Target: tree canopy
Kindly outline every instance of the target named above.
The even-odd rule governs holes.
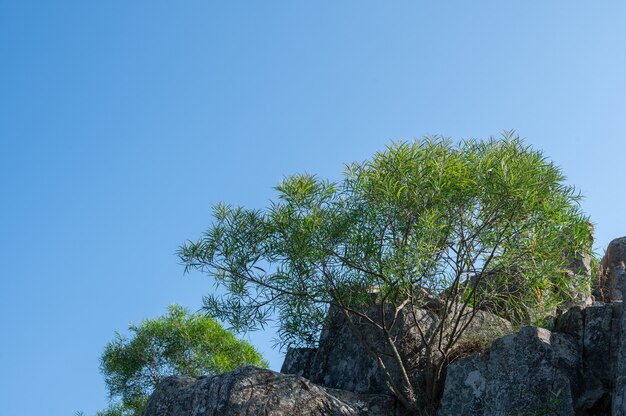
[[[164,377],[175,375],[194,376],[217,374],[229,371],[243,365],[268,366],[261,356],[248,342],[238,339],[212,318],[199,314],[190,314],[183,306],[169,306],[167,315],[144,321],[139,325],[130,324],[129,329],[132,335],[128,338],[118,332],[112,341],[107,344],[101,358],[101,370],[105,377],[105,382],[111,398],[118,400],[107,410],[100,413],[104,416],[112,415],[139,415],[152,391]]]
[[[199,240],[186,242],[178,252],[187,269],[198,269],[210,275],[225,291],[224,295],[209,294],[204,298],[205,310],[241,331],[266,325],[274,317],[281,346],[315,345],[330,305],[338,306],[348,317],[362,316],[359,311],[374,301],[371,292],[377,292],[376,302],[394,307],[396,311],[408,306],[420,307],[425,298],[416,295],[416,287],[444,300],[444,311],[458,319],[499,296],[486,283],[486,276],[498,276],[498,286],[515,283],[514,295],[498,303],[510,316],[526,322],[533,316],[507,309],[530,308],[544,313],[568,300],[575,290],[586,285],[584,278],[563,273],[569,257],[589,250],[590,229],[588,219],[579,209],[579,194],[569,185],[559,167],[511,133],[497,139],[456,142],[437,137],[393,144],[367,161],[346,166],[343,180],[332,182],[306,173],[287,177],[276,187],[277,197],[265,210],[220,204],[213,209],[214,222]],[[403,388],[389,388],[408,404],[415,398],[407,376]],[[445,355],[466,327],[455,325],[447,345],[436,347]],[[371,320],[373,326],[384,332],[386,327]]]

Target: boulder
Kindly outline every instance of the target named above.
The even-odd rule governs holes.
[[[555,331],[571,335],[576,340],[579,353],[579,382],[580,390],[575,405],[578,415],[609,414],[611,403],[611,396],[615,375],[615,365],[617,358],[619,336],[618,319],[614,319],[622,313],[616,309],[617,304],[608,304],[597,302],[586,308],[572,308],[556,320]]]
[[[626,272],[626,237],[612,240],[602,261],[602,278],[594,289],[597,296],[609,302],[581,302],[580,306],[573,307],[556,319],[553,332],[537,328],[525,328],[514,336],[508,336],[494,342],[491,351],[461,359],[449,366],[443,398],[440,405],[439,415],[551,414],[584,416],[599,415],[626,415],[626,312],[624,307]],[[573,262],[571,273],[589,273],[590,267],[588,260],[582,259],[577,263]],[[551,372],[552,378],[544,377]]]
[[[325,386],[360,393],[376,394],[389,392],[384,376],[375,359],[370,356],[359,338],[367,342],[371,349],[380,353],[396,385],[401,385],[401,376],[398,366],[391,357],[390,349],[383,337],[382,333],[360,318],[353,318],[353,326],[349,324],[346,317],[334,307],[330,312],[331,318],[321,334],[318,348],[311,361],[309,372],[310,381]],[[405,365],[413,378],[420,378],[420,361],[423,357],[424,349],[419,332],[409,308],[405,307],[400,313],[397,321],[389,333],[395,341],[395,345],[402,357],[406,357]],[[415,309],[415,317],[426,336],[430,335],[438,323],[438,318],[434,313],[421,309]],[[367,315],[375,318],[379,316],[379,305],[374,305],[366,311]]]
[[[294,374],[306,378],[310,378],[310,373],[311,363],[318,350],[315,348],[289,348],[287,352],[282,366],[280,372],[284,374]]]
[[[601,278],[594,292],[598,298],[606,302],[617,301],[623,300],[623,293],[625,285],[626,275],[625,261],[626,259],[626,237],[621,237],[611,241],[601,262],[601,267],[602,271]]]
[[[476,354],[461,359],[451,364],[448,368],[446,383],[438,414],[442,416],[495,416],[535,414],[575,415],[575,399],[578,388],[576,384],[579,358],[576,342],[571,335],[554,333],[545,329],[533,327],[524,327],[518,333],[505,336],[495,341],[488,353]]]
[[[617,357],[615,361],[615,370],[614,385],[612,401],[612,415],[626,415],[626,311],[623,309],[626,304],[622,301],[614,302],[614,303],[621,306],[621,310],[616,320],[619,322],[617,331],[616,332],[618,336],[617,347]]]
[[[361,319],[353,318],[353,326],[349,324],[344,314],[334,308],[329,313],[330,318],[321,335],[319,345],[317,349],[296,348],[288,350],[281,372],[306,376],[313,382],[321,386],[365,394],[390,394],[384,375],[377,363],[367,352],[358,338],[364,339],[372,349],[379,352],[396,386],[402,386],[400,369],[390,355],[390,349],[379,330],[375,329]],[[426,337],[431,337],[440,319],[434,311],[420,308],[411,309],[407,306],[399,314],[391,333],[417,395],[420,406],[426,406],[427,391],[427,361],[439,359],[439,355],[436,351],[428,357],[419,329],[414,323],[415,318]],[[466,355],[485,348],[496,338],[511,331],[511,326],[509,322],[493,314],[483,311],[474,311],[470,308],[466,308],[460,324],[464,325],[472,314],[473,318],[464,333],[450,353],[453,356]],[[374,319],[380,315],[380,305],[374,305],[365,312]]]
[[[592,295],[592,277],[594,274],[592,263],[592,255],[588,253],[575,256],[570,256],[568,259],[569,263],[566,268],[565,271],[569,281],[572,282],[563,294],[569,299],[566,303],[559,308],[560,311],[564,311],[574,307],[579,307],[583,308],[593,304],[594,298]],[[591,251],[591,247],[588,249]]]
[[[160,383],[152,395],[142,416],[237,416],[270,415],[281,416],[304,415],[327,415],[334,416],[371,415],[378,416],[400,414],[394,398],[384,395],[363,395],[321,387],[302,377],[277,373],[269,370],[249,366],[221,375],[195,378],[185,377],[170,377]]]

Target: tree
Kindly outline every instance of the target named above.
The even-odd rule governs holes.
[[[182,306],[169,306],[167,315],[143,321],[139,326],[132,324],[128,327],[133,336],[129,339],[117,332],[114,340],[108,343],[101,358],[101,367],[111,399],[119,399],[114,403],[106,410],[98,414],[102,416],[124,416],[139,415],[143,409],[151,392],[164,377],[175,375],[194,376],[223,373],[244,365],[268,366],[259,353],[247,342],[239,340],[212,318],[197,314],[191,314]]]
[[[580,196],[568,184],[558,167],[510,132],[499,139],[454,143],[441,137],[393,144],[368,161],[347,166],[342,182],[329,182],[308,174],[287,177],[276,188],[279,197],[264,211],[220,204],[214,208],[214,222],[198,241],[184,243],[178,252],[188,271],[194,268],[208,274],[227,291],[221,296],[210,294],[204,298],[205,310],[230,323],[238,331],[264,326],[275,316],[281,346],[302,345],[314,346],[331,305],[342,313],[367,352],[379,365],[392,392],[407,409],[418,411],[418,399],[404,358],[389,333],[400,313],[422,307],[436,298],[439,305],[433,309],[440,319],[435,331],[427,331],[415,317],[414,322],[427,349],[430,385],[427,392],[432,402],[438,399],[453,348],[482,306],[496,300],[508,315],[524,322],[565,302],[574,288],[585,284],[579,276],[569,280],[563,271],[569,254],[585,252],[591,229],[578,204]],[[373,350],[359,331],[363,321],[385,338],[389,353],[403,375],[400,383],[391,379],[382,351]],[[507,302],[503,302],[496,289],[505,285],[515,285]],[[363,312],[374,304],[379,308],[377,314]],[[536,311],[532,313],[518,313],[520,308]]]

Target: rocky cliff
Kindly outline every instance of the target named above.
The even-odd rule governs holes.
[[[596,301],[571,308],[556,319],[553,331],[541,328],[527,327],[498,339],[487,350],[458,359],[449,365],[442,398],[437,411],[438,416],[475,415],[491,416],[520,415],[626,415],[626,316],[623,305],[626,271],[626,237],[612,241],[602,262],[602,278],[594,291]],[[332,319],[322,335],[318,349],[292,349],[288,351],[281,373],[252,367],[245,367],[224,375],[198,378],[170,378],[160,384],[151,397],[143,416],[274,415],[402,415],[404,410],[389,393],[376,362],[367,355],[347,330],[339,315]],[[401,317],[393,335],[399,349],[413,353],[416,365],[410,366],[412,381],[417,387],[424,383],[424,375],[418,363],[423,350],[413,327]],[[480,311],[469,333],[478,335],[482,329],[498,327],[506,329],[507,323],[494,315]],[[426,325],[436,323],[436,317],[424,310],[417,310],[418,316]],[[392,377],[399,377],[392,362],[387,362]],[[371,343],[380,342],[372,335]]]

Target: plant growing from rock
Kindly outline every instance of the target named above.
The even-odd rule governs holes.
[[[406,408],[417,412],[422,404],[406,353],[398,349],[392,333],[399,316],[411,315],[424,350],[422,355],[427,376],[426,395],[432,404],[440,397],[446,366],[459,342],[480,308],[494,308],[518,322],[526,322],[568,300],[577,287],[588,283],[564,273],[568,255],[586,252],[591,230],[578,205],[579,197],[555,165],[512,134],[505,134],[501,139],[475,140],[454,143],[441,137],[393,144],[368,161],[347,165],[343,181],[331,182],[306,174],[287,177],[276,188],[279,196],[265,209],[259,210],[221,204],[214,208],[214,222],[199,240],[185,243],[178,252],[187,270],[196,269],[207,273],[225,290],[223,295],[210,294],[204,298],[205,310],[240,331],[262,327],[275,318],[281,346],[315,346],[331,305],[344,316],[358,341],[384,373],[390,391]],[[437,316],[436,327],[426,328],[414,311],[422,308]],[[385,341],[385,351],[373,347],[363,329],[364,325]],[[392,378],[390,364],[400,369],[400,380]]]

